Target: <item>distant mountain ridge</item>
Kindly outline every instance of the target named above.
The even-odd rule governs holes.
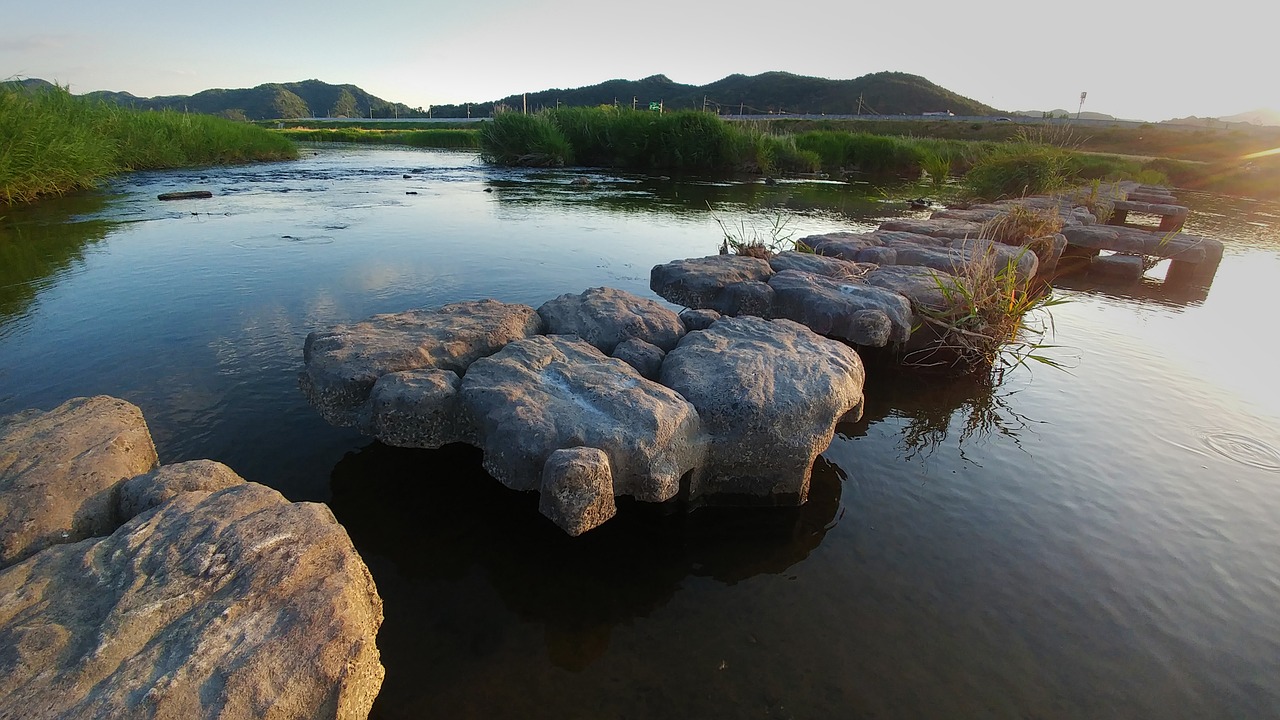
[[[935,84],[922,77],[900,72],[879,72],[848,80],[834,80],[781,72],[768,72],[753,76],[735,74],[703,86],[678,83],[661,74],[633,81],[617,79],[579,88],[543,90],[482,102],[433,106],[429,111],[383,100],[352,84],[334,85],[315,80],[289,83],[267,83],[252,88],[207,90],[191,95],[140,97],[127,92],[95,91],[85,95],[139,109],[163,109],[219,115],[246,120],[338,116],[374,118],[432,116],[439,118],[487,117],[500,107],[535,110],[563,105],[576,106],[618,105],[648,108],[650,103],[659,103],[667,110],[705,108],[725,114],[814,114],[915,115],[930,112],[950,112],[956,115],[999,115],[997,110]],[[17,82],[28,89],[49,86],[44,80],[30,79]]]
[[[225,116],[235,119],[256,120],[318,116],[376,117],[380,118],[426,116],[426,111],[399,103],[394,103],[370,94],[357,86],[349,84],[335,85],[312,79],[299,82],[262,84],[252,88],[226,89],[210,89],[191,95],[139,97],[127,92],[100,91],[88,92],[85,96],[139,109],[170,110]],[[48,81],[33,78],[6,82],[31,91],[54,86]]]
[[[891,115],[949,111],[957,115],[997,115],[996,109],[941,87],[919,76],[898,72],[879,72],[848,80],[835,80],[775,71],[752,76],[734,74],[704,86],[676,83],[664,75],[654,75],[638,80],[613,79],[595,85],[566,89],[552,89],[512,95],[494,101],[432,106],[433,117],[482,117],[490,115],[496,107],[534,110],[562,105],[575,106],[617,105],[647,108],[650,103],[661,103],[664,109],[710,109],[726,114],[875,114]]]

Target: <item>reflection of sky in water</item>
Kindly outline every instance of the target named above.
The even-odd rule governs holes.
[[[388,671],[379,716],[882,717],[1259,717],[1276,708],[1280,666],[1280,487],[1265,450],[1280,447],[1280,386],[1270,369],[1276,346],[1262,299],[1280,274],[1275,206],[1194,195],[1190,230],[1228,239],[1227,257],[1208,295],[1186,298],[1153,284],[1095,291],[1085,280],[1063,281],[1053,321],[1071,372],[1018,370],[997,387],[871,370],[865,419],[844,426],[817,470],[812,502],[802,508],[676,513],[627,505],[618,519],[574,542],[535,514],[536,500],[506,491],[485,477],[473,452],[390,450],[320,421],[296,388],[303,339],[314,329],[375,314],[486,296],[532,304],[603,283],[648,296],[648,270],[657,262],[715,252],[722,236],[714,218],[766,227],[782,209],[797,234],[868,227],[885,214],[907,214],[868,185],[693,182],[592,171],[585,191],[568,185],[579,172],[484,169],[471,155],[391,149],[327,148],[297,163],[137,175],[115,182],[109,202],[93,194],[14,213],[0,227],[0,310],[0,413],[95,393],[119,394],[143,407],[164,462],[211,456],[298,499],[329,499],[374,571],[388,614],[380,642]],[[62,233],[34,230],[63,214],[121,221]],[[212,188],[213,200],[157,203],[159,191]]]

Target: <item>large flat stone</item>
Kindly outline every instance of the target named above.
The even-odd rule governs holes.
[[[794,270],[788,270],[777,274],[769,282],[775,293],[774,316],[796,321],[817,333],[868,347],[881,347],[891,342],[905,342],[910,336],[913,317],[908,299],[897,293],[856,279],[840,280]]]
[[[49,412],[33,410],[0,419],[0,568],[54,545],[110,534],[120,523],[117,508],[120,485],[127,479],[151,471],[157,464],[157,455],[142,413],[136,406],[116,398],[101,396],[71,399]]]
[[[300,384],[312,405],[332,424],[346,426],[357,425],[376,381],[384,375],[401,371],[430,369],[447,370],[462,376],[473,361],[495,352],[512,340],[532,336],[542,331],[543,322],[533,307],[485,300],[450,304],[433,310],[413,310],[401,313],[377,315],[358,323],[338,326],[309,334],[304,347],[304,370],[300,376]]]
[[[262,718],[364,718],[369,712],[384,677],[375,640],[383,609],[370,575],[345,532],[324,504],[290,503],[277,492],[257,484],[240,482],[220,492],[186,491],[137,516],[106,537],[49,547],[0,573],[0,717],[51,720],[118,718],[221,718],[227,720]]]
[[[725,288],[736,283],[749,282],[766,282],[774,272],[767,261],[759,258],[735,255],[716,255],[707,257],[678,260],[655,266],[651,271],[650,288],[657,294],[670,302],[689,308],[712,308]]]

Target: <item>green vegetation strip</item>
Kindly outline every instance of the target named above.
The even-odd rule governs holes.
[[[475,149],[480,147],[478,129],[422,129],[418,130],[343,128],[314,128],[298,127],[274,131],[294,141],[325,142],[343,142],[377,144],[395,144],[420,147],[455,149]]]
[[[296,158],[296,148],[286,137],[249,125],[205,115],[131,110],[112,104],[73,96],[62,88],[29,91],[0,87],[0,204],[22,203],[90,187],[110,176],[128,171]]]

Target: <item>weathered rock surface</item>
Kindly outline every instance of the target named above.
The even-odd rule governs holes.
[[[773,316],[795,321],[822,335],[843,339],[855,344],[870,347],[882,347],[891,342],[905,342],[910,336],[913,317],[908,300],[895,292],[854,279],[841,280],[788,269],[775,275],[769,282],[775,293]]]
[[[290,503],[274,490],[250,482],[216,492],[184,492],[131,520],[107,537],[47,548],[0,574],[0,717],[25,718],[362,718],[367,716],[384,676],[374,638],[382,619],[381,604],[369,574],[344,531],[323,504]]]
[[[825,276],[839,278],[861,276],[877,268],[874,264],[851,262],[835,257],[829,257],[815,253],[804,253],[789,251],[780,253],[769,259],[769,264],[776,273],[785,270],[799,270]]]
[[[616,507],[611,469],[608,455],[598,448],[576,447],[557,450],[550,455],[544,467],[539,500],[539,511],[572,536],[577,536],[611,519],[616,513]]]
[[[1090,264],[1090,272],[1121,281],[1137,281],[1145,272],[1143,257],[1135,255],[1114,254],[1110,255],[1093,257]]]
[[[309,334],[304,347],[305,369],[300,376],[300,385],[310,401],[328,422],[341,426],[356,425],[377,379],[389,373],[425,369],[448,370],[460,375],[476,359],[492,354],[511,341],[540,333],[544,324],[536,311],[529,306],[485,300],[450,304],[434,310],[415,310],[402,313],[378,315],[359,323],[338,326]]]
[[[806,500],[812,462],[831,442],[837,420],[861,403],[864,373],[858,354],[843,344],[817,336],[802,325],[789,321],[743,317],[722,319],[706,330],[687,334],[663,364],[661,380],[695,406],[711,439],[706,462],[691,478],[691,497],[717,493],[758,496],[794,496],[799,503]]]
[[[461,408],[459,391],[462,379],[453,370],[424,369],[386,374],[377,380],[371,393],[367,412],[361,415],[360,430],[394,446],[435,449],[454,442],[474,443],[475,432]]]
[[[674,348],[685,329],[677,314],[658,303],[615,288],[599,287],[589,289],[579,294],[565,294],[543,304],[537,311],[544,321],[546,333],[576,335],[606,354],[610,354],[619,343],[631,338],[638,338],[667,351]]]
[[[621,343],[614,349],[612,356],[625,362],[630,365],[643,377],[649,380],[656,381],[659,375],[660,369],[666,353],[660,348],[637,338],[632,338]]]
[[[202,459],[162,466],[151,472],[137,476],[123,482],[119,490],[118,515],[120,522],[126,521],[149,509],[157,507],[184,492],[213,492],[244,483],[243,479],[230,468],[220,462]]]
[[[657,294],[670,302],[690,308],[711,308],[725,288],[732,284],[744,282],[767,282],[773,271],[767,261],[753,257],[733,255],[717,255],[708,257],[679,260],[656,266],[651,270],[650,288]]]
[[[951,304],[942,288],[955,288],[957,280],[951,274],[929,268],[916,266],[883,266],[865,277],[865,283],[895,292],[905,297],[916,307],[938,310],[946,310]]]
[[[1069,245],[1083,248],[1112,250],[1118,252],[1169,258],[1184,262],[1197,263],[1204,261],[1207,254],[1212,254],[1211,245],[1221,246],[1220,241],[1181,233],[1172,234],[1147,231],[1128,227],[1103,225],[1065,227],[1062,232]]]
[[[515,490],[539,489],[548,457],[556,450],[577,447],[598,448],[607,454],[612,472],[613,495],[630,495],[644,501],[661,502],[677,495],[680,477],[702,461],[705,447],[701,423],[693,406],[673,390],[643,378],[626,362],[605,356],[587,343],[565,336],[542,336],[512,342],[495,355],[474,362],[461,384],[462,403],[477,431],[479,444],[485,452],[484,465],[494,477]]]
[[[886,221],[881,224],[881,230],[890,231],[898,231],[935,237],[955,239],[974,238],[979,237],[982,230],[982,224],[974,221],[943,218],[925,219],[900,218]]]
[[[705,329],[721,317],[721,314],[711,309],[686,309],[681,312],[679,316],[684,324],[687,331],[692,331]]]
[[[152,470],[157,465],[157,455],[142,413],[136,406],[115,398],[101,396],[73,399],[48,412],[32,410],[0,419],[0,568],[9,565],[50,546],[108,534],[120,524],[117,514],[118,489],[123,480]]]

